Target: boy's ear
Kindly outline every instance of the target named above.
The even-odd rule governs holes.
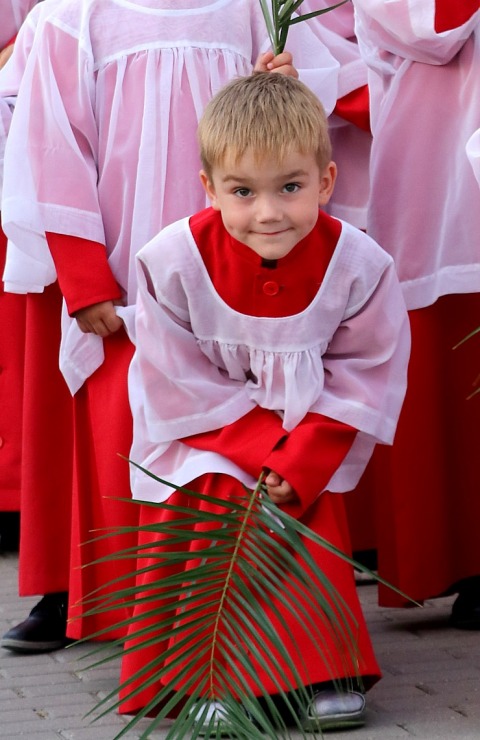
[[[215,189],[213,184],[209,178],[206,172],[202,169],[199,174],[201,183],[204,188],[207,195],[211,202],[211,206],[216,210],[219,210]]]
[[[330,161],[326,167],[320,179],[319,198],[319,205],[324,206],[328,204],[334,189],[337,173],[337,167],[334,161]]]

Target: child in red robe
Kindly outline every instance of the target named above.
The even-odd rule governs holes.
[[[204,190],[188,173],[196,174],[199,166],[195,135],[199,116],[213,92],[236,75],[249,73],[257,59],[262,67],[293,74],[290,54],[267,53],[268,34],[258,0],[183,0],[145,0],[139,4],[110,0],[85,0],[81,3],[48,2],[40,3],[42,22],[25,69],[7,145],[4,208],[4,228],[18,251],[8,251],[7,268],[20,274],[16,289],[30,293],[47,290],[28,299],[34,309],[31,326],[38,324],[36,350],[42,373],[29,372],[28,423],[34,442],[23,462],[29,473],[24,522],[37,536],[34,553],[21,551],[21,594],[60,592],[50,612],[42,598],[41,608],[7,632],[0,642],[3,647],[27,652],[54,648],[65,644],[65,618],[51,627],[59,605],[64,618],[68,591],[68,638],[83,637],[102,629],[104,638],[120,636],[109,612],[85,617],[85,595],[124,572],[121,560],[82,568],[127,544],[125,537],[92,541],[93,531],[135,523],[136,508],[130,505],[128,466],[116,453],[127,454],[131,441],[131,418],[127,393],[127,371],[133,350],[117,311],[119,302],[125,303],[123,318],[132,313],[136,292],[134,254],[165,225],[206,205]],[[293,29],[290,38],[300,72],[331,111],[337,95],[337,62],[304,22]],[[60,367],[73,398],[73,405],[57,367],[60,354]]]
[[[410,317],[412,345],[407,392],[393,448],[376,450],[369,470],[374,489],[379,574],[418,602],[456,592],[449,624],[460,629],[480,629],[480,554],[478,539],[480,473],[478,463],[480,397],[469,399],[480,363],[480,344],[474,339],[452,349],[477,327],[480,310],[480,254],[477,235],[480,228],[480,194],[464,148],[480,123],[478,63],[480,51],[480,3],[476,0],[398,0],[388,3],[381,0],[354,0],[357,36],[362,53],[368,65],[373,139],[371,154],[371,188],[367,232],[393,256]],[[379,588],[381,606],[410,606],[398,593]]]
[[[16,549],[18,545],[21,485],[22,411],[23,393],[25,318],[25,299],[5,293],[3,283],[0,283],[0,407],[2,411],[0,426],[0,549]],[[0,44],[0,71],[12,55],[15,37],[29,10],[37,0],[7,0],[2,4],[1,13]],[[11,114],[11,108],[7,100],[0,100],[0,196],[3,182],[3,155]],[[7,240],[0,227],[0,277],[3,273],[5,263]]]
[[[317,98],[300,82],[277,75],[259,74],[230,83],[208,106],[198,129],[203,167],[201,179],[213,207],[167,227],[138,254],[139,286],[136,323],[136,351],[130,373],[130,396],[135,421],[131,458],[163,479],[207,494],[222,502],[242,494],[242,484],[252,488],[262,469],[267,471],[266,484],[269,498],[343,551],[350,551],[342,496],[337,494],[354,488],[376,442],[391,444],[404,393],[409,346],[407,315],[391,258],[369,237],[348,224],[318,211],[330,199],[336,175],[324,112]],[[365,696],[356,690],[332,691],[329,681],[360,678],[364,687],[370,687],[380,676],[355,590],[352,567],[309,542],[307,546],[350,610],[357,650],[354,658],[341,650],[328,628],[320,626],[331,660],[319,661],[316,637],[296,621],[282,599],[266,609],[287,650],[300,645],[299,675],[302,686],[312,687],[311,703],[299,719],[305,729],[358,726],[365,718]],[[161,665],[163,652],[173,643],[169,632],[158,632],[148,604],[140,602],[134,610],[137,618],[126,647],[121,678],[139,689],[136,672],[154,661]],[[187,495],[132,469],[132,492],[137,499],[195,507]],[[132,696],[124,692],[122,710],[129,714],[151,704],[166,681],[155,680],[152,668],[150,685]],[[151,560],[142,551],[141,568],[154,563],[160,546],[169,546],[151,532],[145,530],[141,544],[150,548]],[[258,684],[248,683],[253,694],[260,695],[259,683],[274,695],[279,685],[258,666]],[[141,505],[141,522],[145,526],[168,517],[168,511]],[[158,641],[145,645],[135,631],[150,623]],[[214,698],[209,710],[214,723],[221,723],[222,705]],[[138,586],[145,586],[160,575],[154,570],[139,576]],[[181,683],[176,666],[167,677],[173,691]],[[212,504],[197,504],[213,512]],[[196,719],[201,725],[202,704]]]

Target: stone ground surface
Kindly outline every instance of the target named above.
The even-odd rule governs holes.
[[[480,633],[454,630],[447,627],[452,598],[431,601],[422,609],[400,610],[380,609],[376,603],[376,587],[371,584],[361,584],[359,591],[384,678],[368,695],[368,721],[365,727],[354,731],[329,733],[324,736],[330,740],[408,740],[413,737],[428,740],[480,740]],[[92,724],[85,716],[105,693],[115,688],[120,664],[116,660],[104,667],[87,670],[89,646],[83,645],[47,654],[24,656],[0,649],[0,739],[5,740],[112,740],[126,725],[125,719],[112,714]],[[37,599],[20,599],[17,594],[17,555],[8,553],[0,556],[0,635],[24,618]],[[123,735],[128,740],[137,740],[146,728],[145,724]],[[168,732],[166,727],[144,736],[152,740],[163,740]]]

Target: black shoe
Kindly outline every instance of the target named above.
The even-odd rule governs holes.
[[[18,552],[19,544],[20,518],[18,512],[0,512],[0,552]]]
[[[27,619],[9,630],[0,641],[0,646],[16,652],[29,653],[46,652],[55,650],[65,647],[70,641],[66,636],[66,630],[68,599],[68,593],[55,593],[44,596],[41,600],[31,611]]]
[[[480,578],[473,578],[463,581],[457,597],[453,604],[450,620],[450,625],[458,629],[471,630],[480,630]]]

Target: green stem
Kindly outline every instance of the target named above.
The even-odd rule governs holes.
[[[274,33],[275,34],[274,39],[274,49],[273,49],[275,56],[279,54],[281,50],[280,48],[279,27],[279,17],[277,4],[276,0],[272,0],[272,14]]]
[[[251,494],[240,528],[222,591],[213,629],[209,676],[210,690],[211,699],[215,697],[214,686],[214,660],[215,648],[219,631],[220,621],[230,584],[233,575],[233,571],[246,531],[253,507],[255,503],[266,473],[262,472]]]

